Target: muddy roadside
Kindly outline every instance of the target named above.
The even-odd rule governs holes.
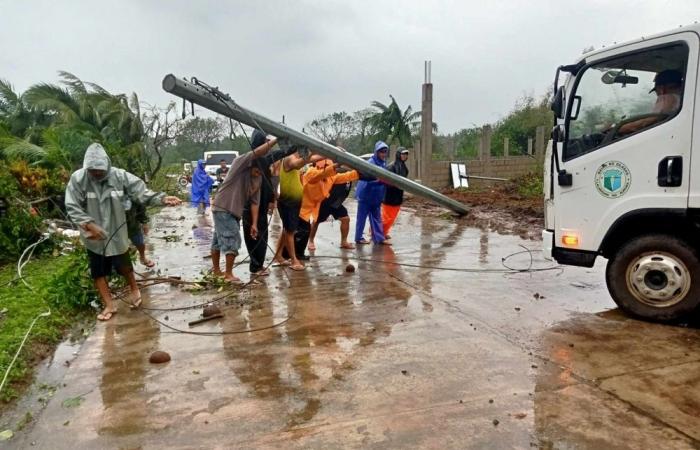
[[[543,198],[540,192],[532,187],[539,181],[533,176],[526,176],[501,184],[489,186],[481,186],[458,189],[446,188],[438,191],[470,207],[470,212],[465,216],[457,217],[448,210],[422,198],[407,194],[405,198],[404,207],[418,214],[433,217],[438,217],[459,222],[465,225],[504,234],[514,234],[524,239],[535,240],[541,240],[541,231],[544,226],[544,205]]]

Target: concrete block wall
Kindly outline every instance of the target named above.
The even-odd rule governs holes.
[[[431,161],[429,170],[411,170],[409,177],[419,179],[419,172],[428,175],[426,180],[421,179],[422,184],[435,189],[439,189],[452,186],[450,163],[453,162],[466,164],[468,175],[512,179],[533,172],[541,172],[543,168],[543,160],[545,141],[544,127],[538,127],[535,142],[533,154],[525,155],[511,155],[496,157],[490,156],[490,127],[485,127],[481,139],[480,151],[478,158],[463,160],[441,161],[435,160]],[[470,185],[479,186],[477,185],[500,183],[496,181],[479,180],[471,179]],[[415,148],[420,148],[420,142],[416,142]],[[420,160],[416,161],[416,165],[421,164]],[[505,143],[506,148],[509,143]]]
[[[533,172],[541,171],[542,168],[535,158],[524,156],[514,156],[507,158],[500,158],[492,159],[485,163],[480,159],[448,161],[433,161],[431,167],[431,173],[430,180],[420,180],[426,185],[434,189],[438,189],[452,186],[450,167],[451,162],[467,164],[467,174],[475,176],[482,176],[511,179]],[[470,184],[477,185],[490,184],[493,182],[487,182],[483,180],[470,180]]]

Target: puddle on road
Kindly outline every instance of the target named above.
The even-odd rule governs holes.
[[[15,429],[16,425],[24,420],[28,413],[32,417],[37,417],[48,403],[62,388],[62,379],[79,352],[82,344],[82,339],[75,341],[63,341],[57,347],[53,355],[47,358],[39,364],[34,380],[24,396],[10,409],[2,414],[0,421],[0,430]]]

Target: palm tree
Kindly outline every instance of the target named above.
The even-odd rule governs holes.
[[[31,86],[24,94],[27,103],[38,110],[52,115],[57,123],[64,124],[83,131],[89,134],[95,139],[107,144],[111,143],[126,146],[139,142],[143,137],[143,128],[138,107],[138,97],[133,93],[130,98],[123,94],[114,95],[95,83],[84,82],[74,75],[67,72],[59,72],[62,86],[46,83],[41,83]]]
[[[22,94],[18,94],[7,81],[0,80],[0,156],[7,158],[22,158],[30,161],[75,166],[81,161],[82,151],[91,142],[97,141],[103,144],[122,167],[137,172],[142,170],[144,129],[137,95],[112,94],[97,84],[83,81],[71,73],[59,71],[60,84],[40,83],[32,86]]]
[[[396,143],[403,146],[411,146],[413,142],[413,135],[419,131],[421,112],[419,111],[414,112],[410,104],[403,112],[393,96],[390,95],[391,101],[388,106],[378,101],[373,101],[371,105],[377,110],[374,113],[365,119],[365,124],[370,130],[376,140],[383,140],[390,144]],[[437,133],[437,125],[433,122],[433,131]]]
[[[34,108],[27,102],[25,95],[16,92],[11,84],[7,80],[0,79],[0,123],[4,124],[8,131],[15,136],[25,138],[36,143],[39,139],[42,130],[49,126],[51,122],[51,118],[45,113]]]

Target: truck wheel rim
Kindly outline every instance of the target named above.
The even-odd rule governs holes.
[[[684,263],[678,258],[668,253],[662,252],[654,252],[641,255],[630,262],[627,271],[627,283],[629,291],[642,303],[649,306],[660,308],[664,308],[672,306],[683,300],[689,291],[691,284],[691,278],[690,273]]]

